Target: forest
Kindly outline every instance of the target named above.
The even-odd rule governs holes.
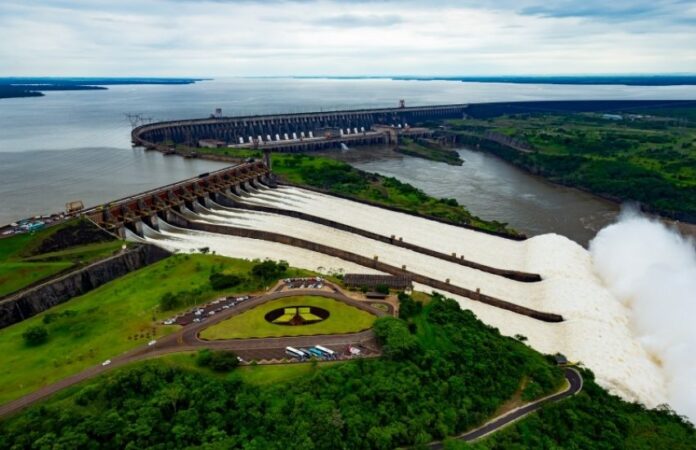
[[[528,113],[484,119],[459,120],[451,122],[452,132],[457,134],[460,143],[492,153],[520,167],[558,183],[581,188],[613,200],[636,202],[645,210],[683,221],[696,222],[696,107],[672,107],[659,109],[634,109],[620,114],[576,113],[570,114],[553,113],[536,114]],[[521,151],[505,144],[508,138],[529,145],[529,151]]]
[[[505,402],[520,391],[530,398],[557,390],[563,382],[562,373],[546,358],[515,339],[503,337],[494,329],[477,320],[471,312],[460,309],[456,302],[437,296],[422,310],[407,308],[413,314],[405,319],[382,318],[375,324],[375,330],[384,347],[385,358],[363,359],[331,365],[292,382],[258,386],[243,381],[234,370],[222,378],[153,361],[123,369],[69,391],[0,424],[0,448],[130,448],[181,448],[191,446],[208,448],[286,449],[290,448],[339,449],[369,448],[390,449],[399,446],[421,444],[466,430],[483,422]]]
[[[383,347],[384,357],[329,364],[311,363],[311,369],[300,377],[268,383],[251,383],[241,376],[232,358],[203,351],[195,360],[200,369],[153,361],[123,368],[65,392],[0,424],[0,449],[76,449],[89,448],[162,449],[184,448],[305,449],[388,449],[422,445],[473,428],[504,409],[558,390],[563,385],[562,371],[553,364],[553,358],[539,354],[519,340],[501,336],[497,330],[480,322],[471,311],[461,309],[455,301],[434,295],[423,308],[412,297],[401,294],[400,299],[404,308],[400,318],[379,318],[374,329]],[[692,445],[696,436],[693,426],[667,409],[650,410],[618,399],[596,385],[589,370],[583,370],[586,385],[578,396],[550,406],[504,430],[476,443],[473,448],[489,449],[528,448],[618,448],[687,449]],[[444,443],[449,450],[469,447],[449,437]]]

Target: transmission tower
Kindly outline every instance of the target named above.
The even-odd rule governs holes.
[[[129,113],[125,113],[126,118],[127,118],[131,125],[132,129],[136,128],[137,127],[143,123],[143,119],[142,114]]]

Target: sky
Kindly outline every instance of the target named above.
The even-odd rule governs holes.
[[[184,77],[409,75],[417,76],[696,73],[696,0],[496,0],[424,1],[402,0],[290,0],[1,0],[0,5],[0,76],[177,76]]]

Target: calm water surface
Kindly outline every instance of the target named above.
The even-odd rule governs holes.
[[[408,105],[522,100],[575,99],[696,99],[696,87],[577,86],[467,83],[440,81],[248,79],[225,79],[180,86],[114,86],[105,91],[49,92],[44,98],[0,99],[0,224],[29,216],[62,210],[65,202],[80,199],[87,205],[105,202],[221,167],[220,163],[173,158],[130,148],[130,127],[124,113],[140,113],[157,121],[182,118],[204,117],[220,106],[226,115],[290,112],[396,105],[402,97]],[[554,187],[518,171],[495,159],[462,150],[467,163],[462,167],[452,167],[411,158],[379,160],[365,167],[399,176],[432,194],[456,198],[482,217],[506,222],[532,234],[557,231],[582,242],[611,210],[608,205],[584,194]]]

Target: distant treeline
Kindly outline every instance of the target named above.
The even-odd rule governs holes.
[[[672,108],[696,107],[696,101],[691,100],[589,100],[587,101],[539,101],[517,102],[505,102],[470,104],[466,111],[469,116],[480,119],[485,119],[505,115],[537,113],[581,113],[585,112],[606,113],[615,113],[630,110],[646,114],[658,114],[660,110],[668,110]]]
[[[0,78],[0,98],[35,97],[43,96],[44,91],[94,90],[105,90],[107,85],[139,85],[143,84],[172,85],[192,84],[203,79],[165,78],[87,78],[82,77],[76,78],[65,78],[43,77],[34,78],[16,77],[9,77],[5,78]]]
[[[587,85],[620,85],[645,86],[696,85],[696,76],[692,75],[640,75],[630,76],[625,76],[494,76],[472,77],[464,76],[442,77],[390,77],[396,80],[420,80],[429,81],[436,80],[470,82],[491,83],[539,84]]]

